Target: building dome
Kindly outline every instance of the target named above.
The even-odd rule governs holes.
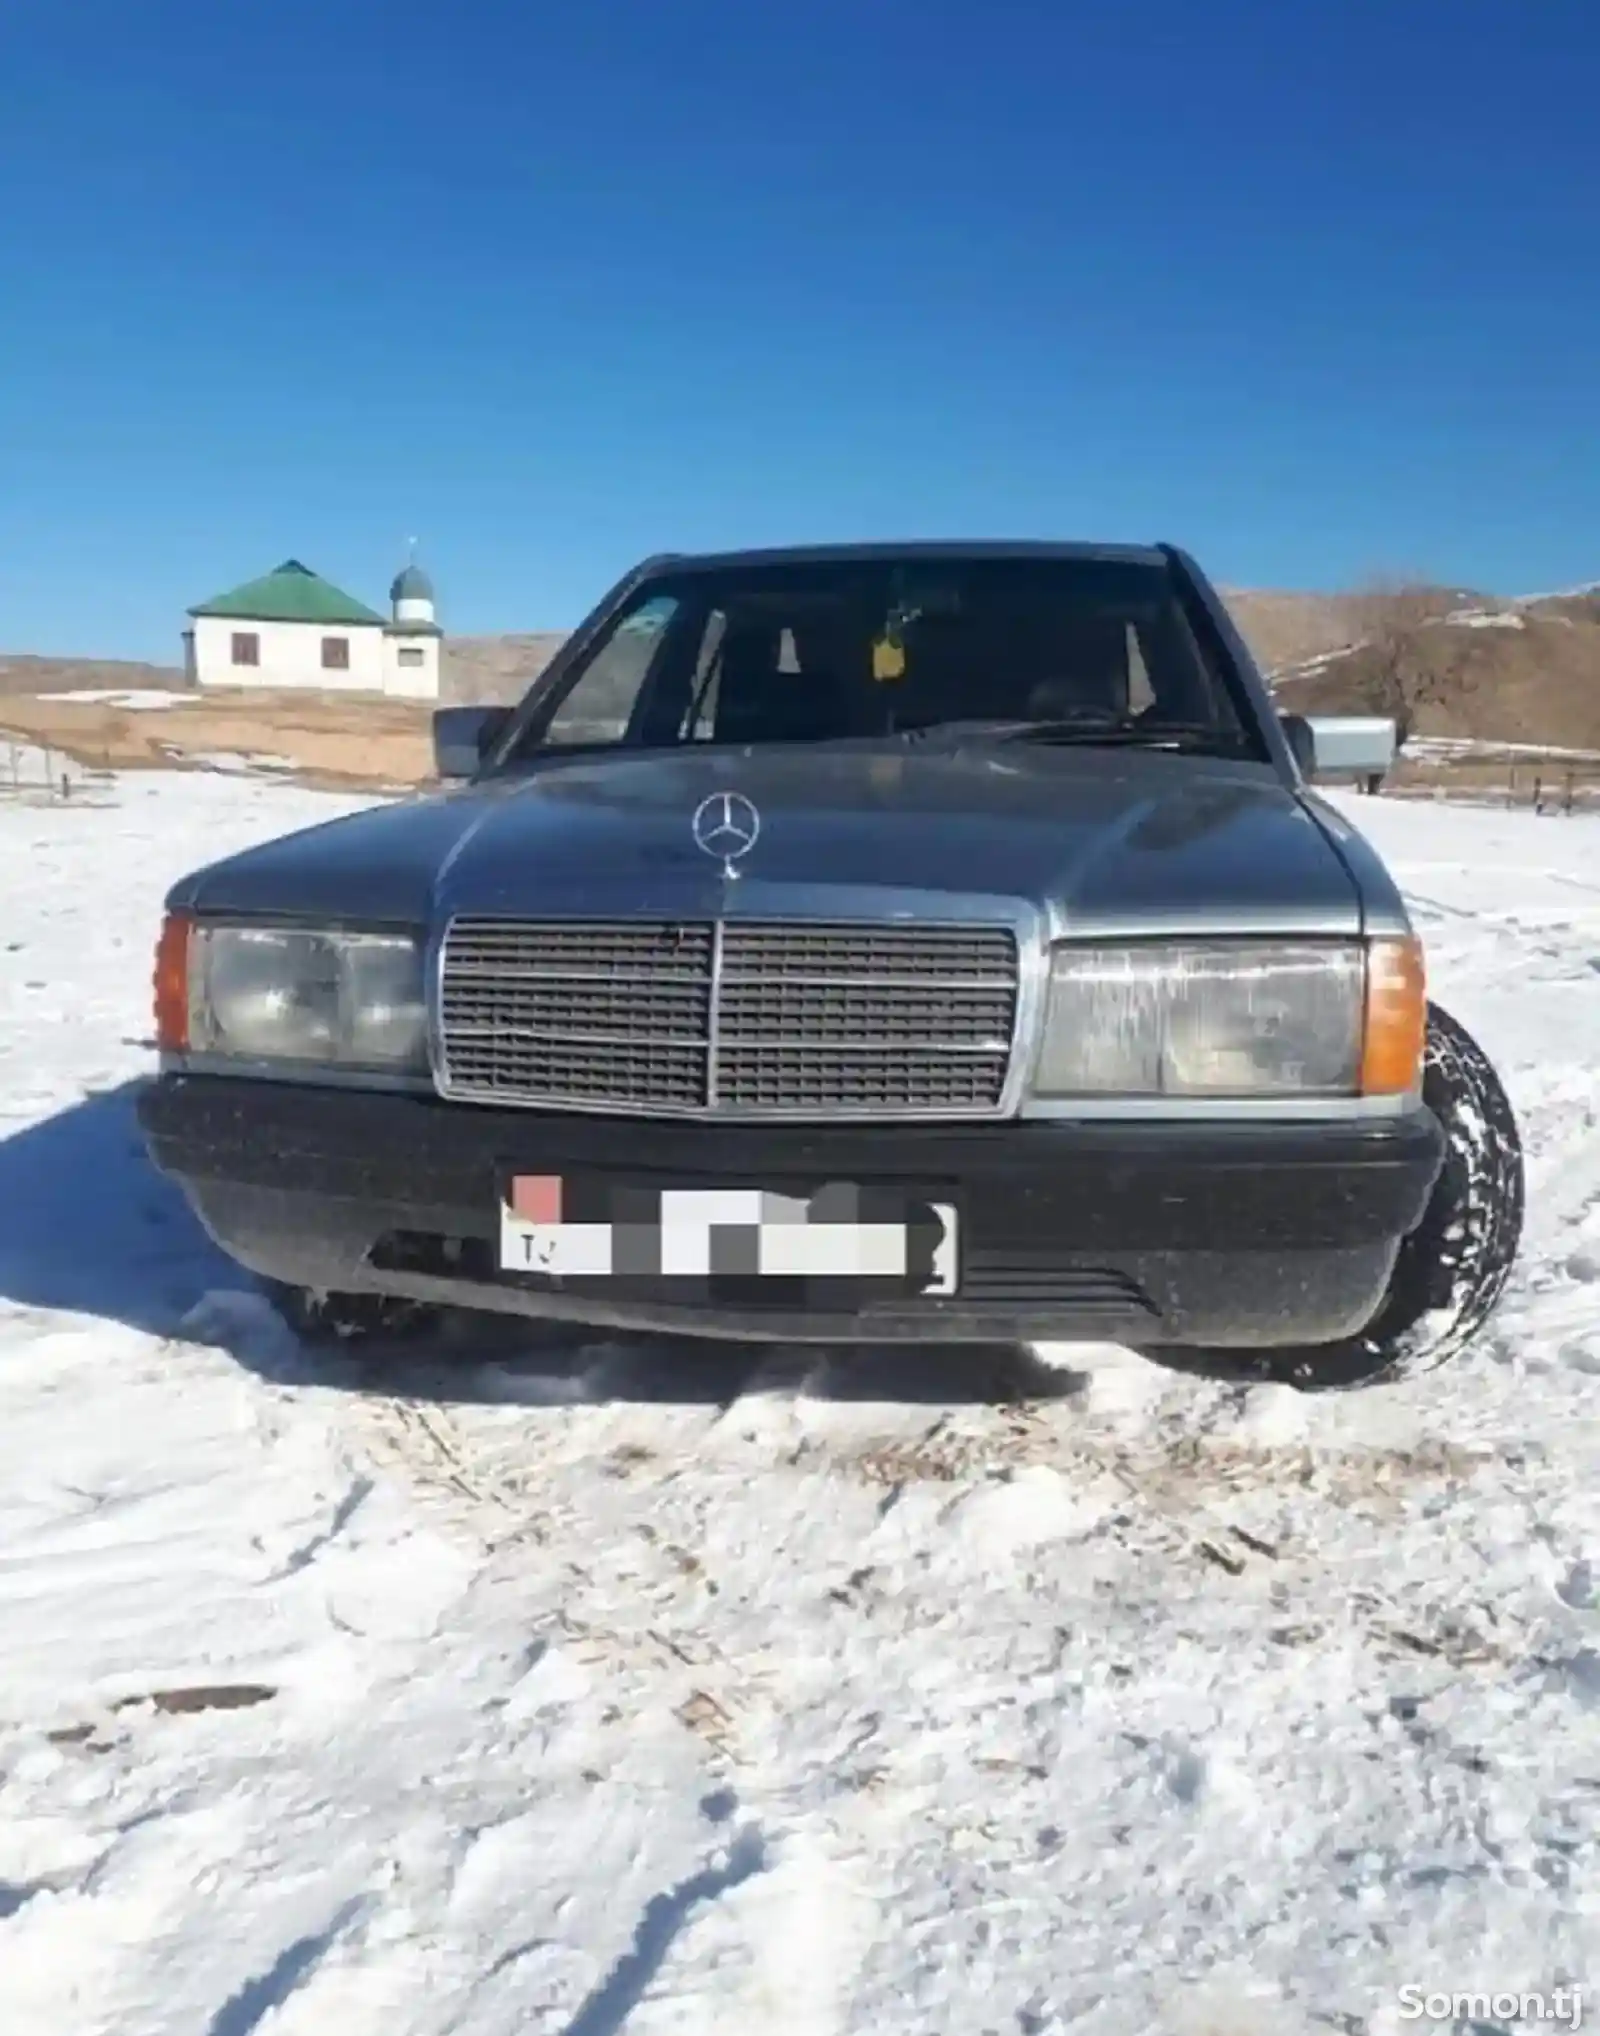
[[[390,601],[396,604],[405,601],[433,602],[435,598],[434,587],[428,575],[414,563],[410,563],[395,577],[390,589]]]

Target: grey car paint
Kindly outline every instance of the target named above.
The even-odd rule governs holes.
[[[713,569],[729,558],[664,556],[644,562],[609,591],[523,698],[472,783],[304,829],[196,872],[172,888],[168,906],[206,916],[416,929],[426,934],[433,983],[444,930],[456,914],[990,918],[1014,925],[1024,943],[1019,1055],[1003,1113],[1087,1115],[1090,1106],[1029,1099],[1026,1086],[1042,1005],[1044,941],[1230,935],[1340,938],[1410,931],[1404,900],[1379,856],[1345,817],[1309,788],[1259,672],[1219,598],[1189,557],[1174,547],[983,544],[821,548],[738,555],[739,561],[1038,553],[1165,560],[1197,634],[1226,667],[1263,756],[1256,763],[1146,749],[1082,747],[940,731],[928,738],[731,748],[536,750],[529,762],[508,762],[522,730],[536,725],[607,624],[655,574]],[[702,798],[722,789],[743,792],[761,811],[761,837],[734,882],[694,844],[691,817]],[[1184,1103],[1183,1116],[1368,1114],[1416,1107],[1416,1098]],[[1171,1099],[1111,1099],[1091,1114],[1172,1113]],[[435,1006],[432,1029],[436,1068],[444,1078]]]
[[[382,807],[268,843],[198,873],[174,890],[172,904],[211,915],[246,914],[428,926],[461,912],[759,913],[770,899],[810,894],[812,911],[843,887],[918,894],[935,913],[945,901],[986,897],[1033,906],[1056,937],[1189,934],[1357,935],[1364,929],[1363,893],[1382,864],[1364,867],[1358,835],[1336,843],[1337,814],[1285,784],[1273,767],[1162,752],[1085,750],[1004,741],[954,749],[889,743],[549,756],[526,774],[483,781],[455,794]],[[734,883],[694,843],[689,820],[701,799],[724,788],[743,792],[761,812],[761,837]]]
[[[1204,573],[1181,547],[1002,541],[806,547],[694,557],[666,553],[640,563],[603,596],[524,697],[479,779],[465,788],[385,807],[274,841],[185,878],[168,898],[174,909],[433,927],[458,909],[752,911],[815,886],[914,892],[926,910],[960,910],[976,895],[1009,895],[1059,935],[1185,932],[1384,933],[1410,930],[1404,902],[1380,858],[1354,827],[1306,786],[1251,653]],[[547,750],[531,768],[496,769],[529,719],[554,694],[612,618],[652,576],[768,561],[988,555],[1119,559],[1166,564],[1195,628],[1227,666],[1269,761],[1252,765],[1164,753],[973,743],[957,752],[890,743],[568,756]],[[741,884],[728,887],[692,845],[688,819],[707,790],[740,789],[763,810],[765,831]]]

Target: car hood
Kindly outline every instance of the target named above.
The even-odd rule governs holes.
[[[214,866],[174,893],[172,903],[209,912],[279,912],[416,924],[460,913],[630,912],[693,916],[784,910],[889,910],[965,911],[992,899],[1031,902],[1072,930],[1359,931],[1360,897],[1349,867],[1309,808],[1266,767],[1163,752],[996,744],[782,748],[548,758],[520,777],[372,810],[279,840]],[[695,841],[692,819],[702,799],[726,791],[742,794],[759,813],[760,830],[733,883]]]

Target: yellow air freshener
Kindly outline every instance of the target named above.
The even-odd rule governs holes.
[[[875,640],[872,649],[872,671],[874,680],[879,683],[895,682],[903,678],[906,670],[906,655],[902,644],[888,635]]]

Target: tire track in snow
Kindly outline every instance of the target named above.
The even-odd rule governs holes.
[[[559,1523],[549,1502],[530,1492],[538,1467],[536,1450],[527,1472],[514,1483],[498,1473],[481,1453],[475,1452],[448,1407],[412,1398],[366,1395],[360,1400],[357,1424],[369,1456],[383,1468],[400,1473],[486,1554],[493,1555],[528,1542],[548,1544]],[[537,1423],[529,1423],[529,1441],[536,1441],[541,1431]]]
[[[407,1478],[421,1498],[486,1558],[491,1588],[497,1576],[526,1576],[529,1552],[543,1555],[549,1644],[560,1647],[581,1668],[636,1687],[639,1701],[659,1703],[699,1740],[714,1764],[741,1765],[739,1717],[754,1699],[754,1687],[710,1636],[702,1619],[681,1616],[685,1587],[704,1570],[691,1520],[666,1538],[642,1522],[615,1542],[595,1535],[593,1518],[556,1492],[572,1465],[571,1415],[597,1409],[542,1409],[517,1424],[517,1476],[506,1477],[489,1445],[470,1436],[451,1409],[401,1400],[364,1401],[359,1414],[376,1465]],[[655,1453],[622,1445],[609,1454],[613,1475],[623,1480]]]
[[[567,2022],[560,2036],[651,2036],[651,2031],[763,2032],[763,2036],[847,2036],[849,2000],[881,1926],[881,1907],[861,1883],[861,1861],[806,1819],[775,1840],[761,1823],[748,1821],[708,1865],[645,1902],[628,1946]],[[730,1800],[721,1813],[731,1818],[739,1806]]]
[[[569,2020],[561,2036],[617,2036],[625,2028],[642,2030],[645,2020],[633,2014],[701,1912],[720,1903],[766,1867],[766,1845],[759,1830],[751,1826],[740,1833],[717,1859],[685,1880],[649,1899],[639,1917],[629,1946]],[[713,1974],[714,1981],[721,2001],[721,1975]]]
[[[1418,1433],[1316,1437],[1310,1404],[1285,1389],[1195,1392],[1189,1380],[1166,1377],[1158,1413],[1131,1431],[1071,1401],[943,1415],[896,1439],[840,1403],[823,1403],[824,1433],[797,1450],[787,1439],[746,1460],[731,1492],[726,1461],[628,1462],[616,1474],[646,1480],[641,1511],[657,1514],[652,1491],[671,1491],[662,1528],[636,1522],[612,1540],[549,1487],[573,1468],[572,1408],[527,1419],[517,1429],[526,1482],[500,1477],[485,1445],[442,1408],[418,1422],[398,1403],[368,1410],[391,1445],[391,1464],[478,1542],[494,1576],[523,1591],[532,1549],[549,1565],[540,1587],[547,1644],[603,1679],[609,1700],[631,1716],[670,1714],[702,1742],[711,1772],[736,1772],[746,1796],[784,1785],[771,1751],[784,1738],[771,1675],[783,1669],[783,1633],[725,1621],[714,1598],[686,1591],[686,1575],[708,1563],[707,1530],[748,1514],[789,1517],[808,1480],[882,1492],[880,1515],[918,1488],[942,1494],[934,1511],[918,1510],[912,1539],[929,1548],[1011,1534],[1039,1504],[1082,1517],[1060,1531],[1117,1547],[1126,1559],[1180,1564],[1198,1594],[1230,1594],[1242,1573],[1295,1578],[1303,1551],[1337,1542],[1349,1518],[1397,1519],[1418,1495],[1492,1489],[1508,1471],[1500,1453]],[[1345,1600],[1341,1617],[1389,1657],[1432,1655],[1466,1664],[1484,1658],[1476,1639],[1382,1596]],[[861,1622],[858,1641],[902,1615],[898,1599],[832,1592]],[[1288,1548],[1274,1545],[1284,1508],[1293,1509]],[[519,1505],[536,1512],[531,1538],[515,1527]],[[1292,1599],[1275,1625],[1293,1628]]]
[[[1141,1402],[1130,1430],[1113,1395],[1110,1419],[1099,1418],[1100,1397],[1093,1389],[1025,1402],[955,1408],[886,1408],[795,1393],[789,1404],[792,1419],[739,1455],[738,1468],[747,1477],[840,1476],[889,1490],[909,1484],[964,1484],[1045,1464],[1085,1484],[1109,1472],[1131,1492],[1158,1489],[1170,1499],[1249,1489],[1316,1488],[1329,1498],[1354,1503],[1408,1481],[1471,1476],[1483,1456],[1426,1434],[1317,1432],[1313,1405],[1288,1388],[1216,1384],[1140,1360]],[[476,1436],[452,1408],[369,1398],[359,1411],[371,1459],[405,1478],[487,1557],[510,1553],[531,1539],[569,1562],[576,1581],[589,1582],[593,1568],[564,1553],[564,1543],[592,1541],[592,1521],[559,1492],[578,1463],[620,1480],[665,1477],[694,1508],[730,1468],[726,1455],[691,1437],[666,1462],[653,1403],[605,1410],[614,1426],[597,1463],[568,1426],[575,1409],[539,1409],[515,1427],[516,1477],[504,1475],[505,1440]],[[686,1549],[668,1540],[655,1569],[664,1585],[680,1583]],[[641,1430],[652,1435],[653,1448],[634,1439]]]
[[[205,2036],[252,2036],[299,1991],[332,1948],[368,1905],[359,1896],[343,1903],[323,1925],[287,1943],[265,1968],[245,1981],[216,2011]]]

